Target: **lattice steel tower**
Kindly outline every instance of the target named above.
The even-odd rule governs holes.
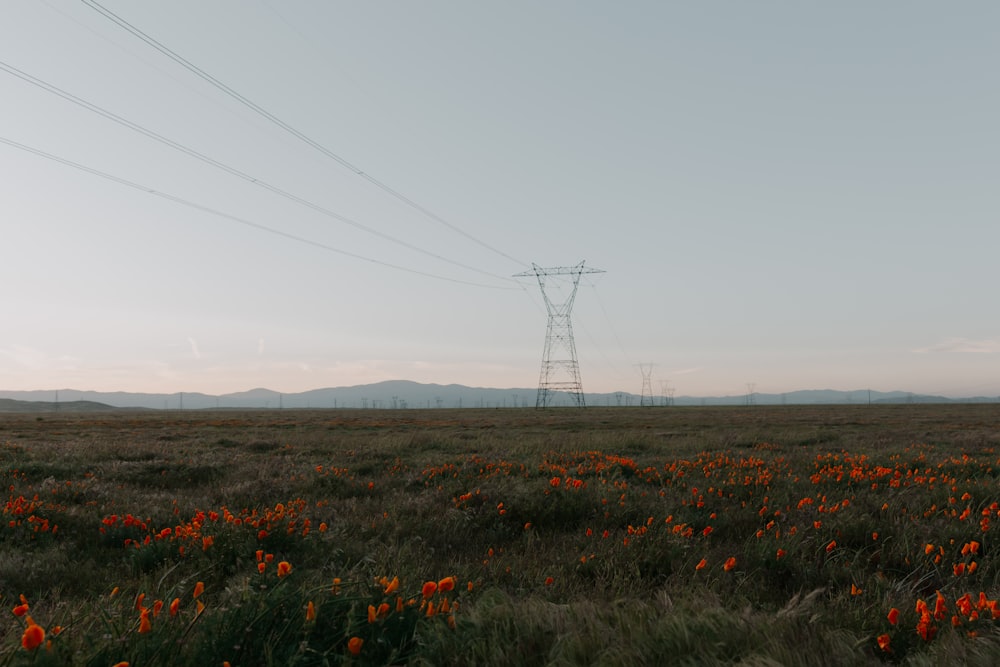
[[[532,270],[519,273],[515,277],[533,276],[537,278],[548,314],[548,323],[535,408],[544,408],[550,405],[553,392],[562,391],[568,393],[576,406],[581,407],[585,405],[571,321],[571,313],[577,291],[580,276],[585,273],[603,273],[603,270],[586,267],[583,262],[575,266],[547,268],[532,264]],[[561,302],[553,301],[546,289],[546,279],[552,276],[570,276],[573,285]]]

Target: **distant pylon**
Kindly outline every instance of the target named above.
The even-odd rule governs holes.
[[[653,406],[654,402],[651,377],[654,365],[653,363],[640,363],[638,366],[643,378],[642,388],[640,402],[640,406]]]
[[[568,393],[576,406],[584,408],[585,404],[571,321],[571,315],[580,277],[583,273],[603,273],[602,269],[584,268],[584,261],[574,267],[544,268],[532,263],[532,270],[519,273],[515,277],[533,276],[537,278],[548,314],[548,323],[535,408],[545,408],[550,405],[553,392],[561,391]],[[572,278],[572,290],[561,302],[554,302],[546,291],[546,277],[568,275]]]

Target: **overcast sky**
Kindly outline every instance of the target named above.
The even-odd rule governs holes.
[[[991,2],[716,2],[171,0],[4,0],[0,33],[0,389],[72,389],[220,393],[263,387],[285,392],[397,379],[491,387],[535,387],[548,320],[537,280],[511,276],[532,268],[579,264],[607,271],[582,276],[572,314],[584,390],[641,392],[640,363],[652,363],[656,394],[669,384],[678,396],[781,392],[813,388],[899,390],[961,396],[1000,394],[1000,330],[997,312],[1000,182],[1000,4]],[[241,97],[243,103],[156,49],[151,40]]]

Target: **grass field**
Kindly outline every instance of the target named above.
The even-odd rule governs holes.
[[[0,664],[261,665],[392,664],[447,665],[713,665],[1000,664],[1000,567],[992,542],[1000,523],[1000,406],[996,405],[484,410],[188,412],[0,415],[0,470],[8,495],[0,527]]]

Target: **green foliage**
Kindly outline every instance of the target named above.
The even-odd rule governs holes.
[[[992,539],[1000,520],[997,478],[1000,411],[996,406],[913,406],[886,407],[509,411],[285,411],[100,415],[6,416],[0,448],[0,474],[8,493],[0,526],[0,603],[9,619],[0,626],[0,664],[131,665],[377,665],[658,664],[668,655],[672,664],[937,664],[952,654],[967,665],[999,662],[1000,630],[991,605],[1000,593],[1000,571]],[[20,644],[28,616],[47,631],[48,644],[28,652]],[[423,597],[421,585],[454,576],[457,590]],[[24,594],[30,607],[25,616],[9,614]],[[939,615],[915,612],[920,603],[943,605]],[[895,626],[886,617],[892,607],[901,611]],[[194,600],[195,583],[204,582],[204,593]],[[292,569],[278,578],[282,560]]]

